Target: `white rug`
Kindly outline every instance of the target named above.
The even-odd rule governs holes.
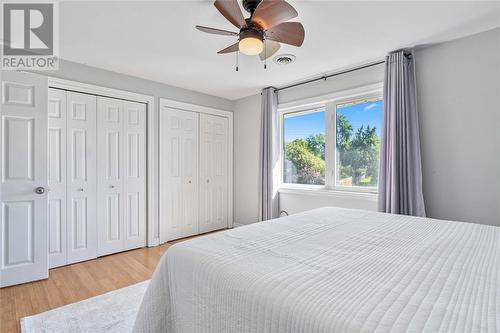
[[[140,283],[75,303],[64,306],[32,316],[21,318],[21,333],[63,333],[72,332],[85,333],[89,332],[102,333],[124,333],[131,332],[132,330],[136,315],[149,282],[149,280]]]

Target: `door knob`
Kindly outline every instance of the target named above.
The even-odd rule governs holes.
[[[77,188],[77,191],[82,192],[85,190],[83,188],[79,188],[78,190]]]
[[[44,194],[46,190],[45,189],[44,187],[38,187],[35,189],[35,193],[38,194]]]
[[[191,184],[191,180],[189,180],[188,183]]]
[[[116,187],[114,185],[110,185],[110,186],[108,187],[112,189]]]

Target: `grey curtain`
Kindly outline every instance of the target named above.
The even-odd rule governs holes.
[[[384,86],[384,104],[382,122],[381,151],[380,157],[378,210],[382,212],[418,216],[425,216],[425,209],[423,197],[422,184],[421,157],[416,95],[415,70],[413,55],[407,50],[401,50],[389,54],[386,58]]]
[[[269,87],[262,90],[261,119],[260,158],[259,189],[259,220],[262,221],[274,218],[279,217],[279,201],[276,185],[276,178],[278,173],[279,149],[279,133],[277,107],[278,107],[278,100],[277,93],[273,87]]]

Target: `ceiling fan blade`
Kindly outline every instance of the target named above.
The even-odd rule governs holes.
[[[274,41],[268,40],[265,41],[264,51],[259,54],[261,61],[263,61],[268,58],[272,56],[280,49],[281,45],[280,43]]]
[[[215,0],[214,5],[224,17],[228,20],[235,26],[240,29],[248,27],[247,25],[238,3],[237,0]]]
[[[218,54],[222,54],[235,52],[239,51],[239,44],[238,42],[224,49],[219,51]]]
[[[277,0],[263,0],[256,9],[251,18],[251,21],[262,29],[266,30],[273,27],[278,25],[291,19],[297,17],[298,13],[290,4],[285,1]]]
[[[195,28],[203,32],[213,34],[219,35],[234,36],[238,36],[239,34],[235,32],[219,29],[196,25]]]
[[[305,32],[304,28],[302,24],[298,22],[286,22],[278,25],[266,31],[266,38],[275,41],[300,47],[303,43],[305,36]]]

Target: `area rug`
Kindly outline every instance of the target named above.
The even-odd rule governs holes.
[[[132,331],[133,325],[144,294],[149,283],[149,280],[78,302],[35,315],[27,317],[21,318],[21,333],[66,333],[70,332],[75,333],[104,333],[127,333]]]

